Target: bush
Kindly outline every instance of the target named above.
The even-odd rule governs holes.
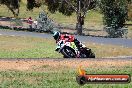
[[[101,4],[100,4],[102,12],[103,12],[104,16],[104,24],[109,28],[106,28],[108,33],[110,37],[115,37],[113,38],[118,37],[123,37],[125,31],[123,31],[124,28],[123,27],[125,26],[125,22],[127,18],[127,12],[128,14],[127,5],[127,1],[125,0],[101,0]]]
[[[122,28],[116,29],[116,30],[110,27],[106,27],[106,32],[110,35],[107,37],[118,38],[116,37],[120,38],[124,38],[123,37],[127,38],[128,29],[126,28]]]
[[[55,30],[56,26],[55,26],[53,21],[49,18],[45,12],[41,12],[39,15],[38,19],[37,17],[38,27],[38,31],[41,32],[50,32],[54,30]]]

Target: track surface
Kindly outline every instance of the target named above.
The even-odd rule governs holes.
[[[77,39],[83,42],[92,42],[101,44],[105,44],[116,45],[127,47],[131,48],[132,46],[132,39],[128,39],[116,38],[105,38],[97,37],[83,36],[76,36],[76,38],[79,38]],[[38,33],[32,32],[18,31],[4,30],[0,30],[0,35],[4,35],[15,36],[29,36],[34,37],[47,38],[51,39],[52,38],[53,40],[52,34]]]

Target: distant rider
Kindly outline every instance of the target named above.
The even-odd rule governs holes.
[[[31,17],[29,17],[27,21],[27,23],[29,24],[29,28],[31,32],[32,30],[32,25],[33,21]]]

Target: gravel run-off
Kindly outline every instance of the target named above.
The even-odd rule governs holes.
[[[104,67],[106,68],[115,67],[119,68],[117,67],[123,67],[128,66],[132,67],[132,59],[8,59],[10,60],[6,59],[0,59],[0,71],[7,70],[18,70],[22,71],[31,70],[35,67],[35,68],[39,67],[38,68],[42,66],[46,66],[53,67],[54,70],[54,68],[58,68],[58,69],[62,67],[71,68],[75,69],[80,66],[91,68],[100,68]]]

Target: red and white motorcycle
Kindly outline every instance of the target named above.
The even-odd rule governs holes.
[[[79,49],[77,48],[74,42],[66,42],[65,40],[61,40],[57,42],[57,44],[56,51],[57,51],[62,54],[63,54],[64,58],[95,58],[95,54],[93,53],[91,49],[87,48],[84,44],[80,44],[83,46],[79,47]]]

